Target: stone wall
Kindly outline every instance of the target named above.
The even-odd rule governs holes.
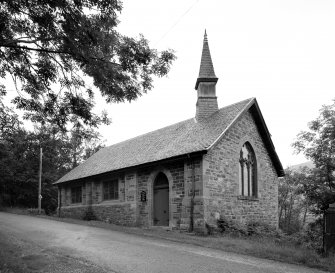
[[[218,106],[217,99],[216,97],[199,97],[196,104],[196,118],[197,120],[206,118],[208,117],[216,111],[218,110]]]
[[[177,163],[168,165],[167,167],[172,177],[172,184],[170,188],[170,225],[172,225],[172,227],[177,227],[179,229],[182,216],[182,202],[184,198],[185,194],[184,185],[185,184],[184,177],[184,162],[179,162]]]
[[[103,200],[103,182],[109,176],[73,183],[66,183],[61,189],[61,199],[62,203],[61,212],[62,216],[82,219],[89,210],[100,220],[123,225],[153,226],[153,205],[153,187],[156,176],[161,172],[165,174],[169,181],[169,225],[171,228],[184,229],[188,229],[190,224],[191,214],[191,205],[193,193],[193,180],[195,189],[194,193],[193,214],[194,230],[202,230],[204,226],[204,210],[202,194],[203,195],[201,159],[193,159],[181,160],[176,162],[158,165],[150,168],[142,168],[132,172],[128,172],[117,176],[119,183],[119,196],[118,200]],[[71,187],[82,185],[82,203],[78,204],[71,204]],[[140,199],[143,193],[146,197],[145,201]],[[115,176],[110,175],[109,179],[115,179]]]
[[[201,169],[201,162],[198,158],[193,165],[188,161],[181,160],[177,162],[159,165],[149,168],[142,168],[132,172],[128,172],[117,176],[119,183],[119,196],[118,200],[103,200],[103,181],[108,178],[115,179],[116,177],[112,175],[94,179],[81,181],[74,183],[66,183],[61,189],[61,212],[64,217],[82,218],[88,210],[92,211],[96,217],[100,220],[123,225],[130,225],[149,226],[153,225],[153,186],[155,179],[159,172],[165,173],[169,181],[169,226],[173,228],[181,228],[186,229],[189,227],[191,206],[192,188],[192,180],[194,175],[195,190],[194,215],[195,228],[203,225],[203,217],[204,213],[202,196]],[[71,187],[82,185],[82,203],[78,204],[71,204]],[[141,200],[141,194],[146,194],[146,200]],[[194,171],[191,170],[194,165]]]
[[[276,228],[278,227],[278,178],[271,160],[261,138],[251,113],[247,112],[232,126],[215,147],[204,156],[203,163],[204,196],[205,210],[205,221],[211,225],[216,225],[216,219],[221,217],[242,223],[246,223],[250,221],[257,221],[265,223]],[[256,198],[239,196],[239,154],[242,146],[247,140],[252,146],[256,155],[257,167],[257,172],[258,192]]]
[[[159,165],[149,169],[142,169],[137,171],[138,191],[137,195],[138,197],[138,210],[137,221],[140,226],[149,226],[153,225],[153,187],[156,176],[161,172],[165,174],[169,181],[169,225],[171,228],[184,229],[188,229],[190,220],[190,209],[191,185],[190,187],[192,173],[186,162],[182,161]],[[196,182],[197,188],[203,188],[199,186],[200,180],[200,160],[198,159],[195,164],[196,175],[197,173]],[[140,201],[141,196],[141,192],[145,192],[148,199],[144,202]],[[197,219],[201,217],[199,212],[194,218]],[[204,210],[197,207],[196,212]],[[200,194],[199,189],[197,194]]]
[[[87,212],[93,213],[95,217],[99,220],[116,224],[133,226],[136,225],[136,173],[126,173],[128,174],[105,176],[89,180],[84,180],[76,182],[68,183],[64,186],[61,186],[61,216],[74,218],[83,219]],[[118,179],[118,187],[119,191],[117,200],[103,200],[103,181],[108,179],[110,180],[114,179]],[[82,202],[73,204],[71,202],[71,187],[82,185]]]
[[[79,219],[83,219],[85,215],[89,212],[93,213],[93,214],[98,220],[110,223],[121,225],[131,226],[135,226],[136,224],[134,216],[136,212],[136,207],[129,203],[125,203],[121,204],[97,204],[89,206],[85,205],[77,206],[68,206],[61,209],[61,217],[67,217]]]
[[[151,212],[150,201],[152,198],[152,190],[150,189],[149,180],[151,173],[150,169],[142,169],[137,172],[138,186],[138,209],[137,222],[139,226],[146,226],[146,227],[151,225]],[[141,193],[144,192],[146,196],[145,201],[141,201]]]
[[[194,230],[199,231],[203,231],[204,225],[204,211],[203,197],[202,170],[201,158],[196,160],[189,160],[184,162],[184,169],[185,191],[185,197],[182,202],[182,215],[180,227],[182,229],[188,229],[190,225],[191,217],[192,204],[193,192],[193,182],[194,184],[194,189],[193,212],[193,216]]]

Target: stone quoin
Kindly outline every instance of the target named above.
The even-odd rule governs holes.
[[[221,217],[243,224],[253,221],[259,221],[274,228],[278,228],[278,178],[284,175],[283,168],[276,152],[262,114],[255,98],[247,99],[219,109],[216,94],[216,84],[218,80],[215,74],[206,32],[205,33],[199,74],[195,88],[197,92],[196,113],[195,117],[99,150],[83,163],[55,182],[59,190],[58,211],[61,216],[79,218],[83,218],[89,213],[99,220],[122,225],[135,226],[165,226],[178,229],[192,229],[204,232],[207,225],[215,226],[217,219]]]

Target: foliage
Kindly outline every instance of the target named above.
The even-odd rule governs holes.
[[[9,136],[13,131],[18,131],[21,125],[22,127],[22,123],[19,119],[18,115],[16,114],[15,114],[14,110],[4,105],[1,98],[1,93],[0,95],[0,126],[1,138],[0,140],[4,138]]]
[[[13,110],[3,105],[0,98],[0,113],[6,113],[0,116],[0,203],[6,206],[36,207],[37,203],[39,161],[40,147],[43,147],[42,200],[42,206],[47,214],[55,210],[57,206],[57,189],[52,183],[78,164],[93,151],[97,150],[103,145],[100,139],[100,135],[92,129],[86,129],[82,127],[77,127],[75,131],[64,133],[59,127],[50,125],[36,126],[33,131],[26,130]]]
[[[38,215],[39,213],[39,212],[38,208],[30,208],[27,210],[28,214],[34,215]],[[45,212],[42,208],[41,213],[43,215],[45,215]]]
[[[159,52],[149,47],[148,41],[142,36],[136,39],[122,35],[117,32],[118,16],[122,9],[122,3],[118,0],[81,0],[71,1],[39,0],[0,0],[0,78],[5,79],[6,75],[12,76],[19,94],[14,100],[17,107],[26,111],[25,117],[35,122],[56,124],[65,130],[67,122],[73,123],[78,122],[95,127],[102,123],[110,122],[104,112],[99,116],[92,112],[94,104],[94,93],[91,86],[86,85],[87,75],[108,102],[115,102],[132,101],[152,88],[153,76],[163,76],[167,74],[175,57],[172,50]],[[2,87],[3,93],[6,88]]]
[[[312,207],[310,205],[310,200],[306,197],[305,192],[305,186],[312,182],[310,175],[311,170],[307,168],[300,169],[299,171],[294,171],[289,168],[285,169],[285,177],[281,179],[280,178],[278,190],[279,222],[279,227],[284,231],[289,234],[297,232],[303,228],[306,223],[307,217]]]
[[[319,214],[324,210],[328,208],[329,204],[335,202],[335,99],[332,105],[325,105],[321,108],[319,117],[308,124],[309,130],[300,133],[297,140],[293,145],[297,152],[302,152],[307,158],[311,159],[315,166],[315,168],[309,175],[308,183],[305,183],[304,188],[305,193],[310,202],[315,205],[314,213]]]
[[[317,220],[313,222],[308,224],[307,228],[296,233],[287,238],[290,240],[298,246],[302,246],[306,248],[311,249],[317,252],[318,253],[322,253],[323,247],[323,227],[322,218],[318,218]]]
[[[246,226],[247,230],[247,234],[250,236],[257,235],[266,235],[266,236],[275,234],[275,230],[268,225],[262,222],[253,220],[255,221],[248,221]]]
[[[237,222],[235,222],[224,217],[220,217],[217,221],[217,229],[221,235],[222,234],[235,237],[248,238],[258,238],[263,242],[265,237],[268,241],[273,241],[278,246],[287,246],[304,249],[308,249],[320,254],[322,251],[323,235],[323,231],[322,218],[318,218],[315,222],[309,223],[304,229],[300,229],[293,233],[289,234],[286,232],[284,233],[280,230],[276,230],[265,223],[258,221],[253,220],[247,221],[244,225]],[[208,235],[213,235],[216,233],[214,232]]]
[[[276,234],[275,230],[265,223],[264,223],[260,221],[252,220],[248,221],[244,224],[239,222],[228,219],[224,217],[220,217],[217,221],[217,227],[218,231],[222,234],[228,234],[240,236],[268,236]]]
[[[233,221],[224,217],[219,217],[221,218],[217,219],[217,226],[220,233],[226,233],[235,235],[240,236],[244,236],[248,234],[247,230],[247,226],[235,221]]]
[[[97,218],[93,211],[91,207],[88,207],[88,208],[85,212],[82,218],[82,220],[89,221],[93,221],[97,220]]]

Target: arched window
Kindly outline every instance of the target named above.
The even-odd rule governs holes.
[[[247,142],[245,142],[240,151],[239,164],[239,171],[240,195],[243,196],[251,196],[256,197],[257,195],[257,175],[256,171],[257,171],[256,157],[251,145]]]

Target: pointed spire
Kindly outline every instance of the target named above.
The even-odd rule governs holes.
[[[205,29],[205,31],[203,43],[203,47],[200,66],[199,75],[196,84],[195,89],[197,89],[200,82],[217,82],[218,79],[215,74],[213,65],[210,53],[208,42],[207,33]]]
[[[216,84],[218,80],[215,74],[213,65],[208,44],[207,34],[205,30],[201,60],[200,69],[195,88],[197,91],[196,116],[196,120],[200,121],[207,118],[211,115],[218,110],[218,106],[216,94]]]

